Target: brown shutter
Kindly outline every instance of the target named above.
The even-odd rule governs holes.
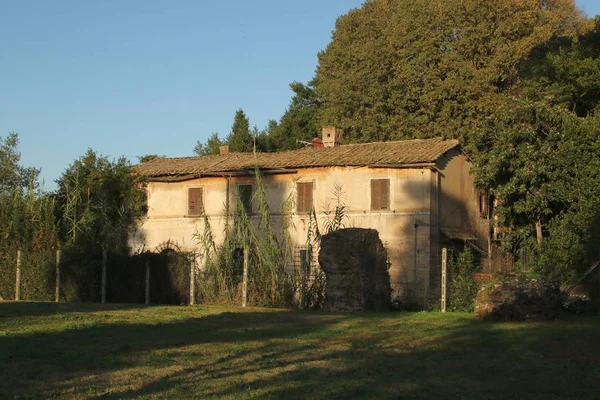
[[[303,182],[297,184],[297,213],[308,213],[312,211],[313,205],[313,182]]]
[[[382,187],[381,188],[381,199],[380,204],[381,208],[379,209],[383,209],[387,210],[390,209],[390,183],[389,179],[382,179],[380,182]]]
[[[377,180],[371,180],[371,209],[373,210],[377,210],[379,209],[379,205],[380,193],[378,182]]]
[[[188,188],[188,215],[193,216],[198,216],[202,214],[202,210],[203,206],[202,201],[202,188]]]
[[[313,207],[313,182],[309,182],[305,184],[305,206],[304,208],[305,212],[311,212]]]
[[[383,210],[390,209],[390,183],[389,179],[372,179],[371,182],[371,210]]]
[[[304,212],[304,201],[305,197],[304,190],[304,184],[298,182],[297,187],[297,212]]]

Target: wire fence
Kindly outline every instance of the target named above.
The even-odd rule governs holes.
[[[100,302],[181,304],[190,303],[190,277],[192,258],[189,253],[177,253],[167,254],[145,253],[134,255],[124,255],[108,252],[91,253],[71,249],[55,252],[51,255],[17,250],[12,254],[5,254],[0,263],[0,298],[5,300],[91,302]]]

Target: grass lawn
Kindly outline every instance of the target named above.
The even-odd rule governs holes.
[[[444,399],[448,398],[483,399],[600,399],[600,316],[566,317],[553,322],[490,323],[474,320],[469,314],[397,313],[334,314],[269,309],[204,306],[183,307],[79,304],[23,303],[0,302],[0,398],[312,398],[405,398]]]

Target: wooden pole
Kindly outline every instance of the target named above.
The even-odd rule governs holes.
[[[21,271],[21,251],[17,250],[16,271],[15,293],[15,301],[20,301]]]
[[[308,260],[308,250],[305,254],[301,252],[302,257],[301,262],[301,305],[302,309],[306,309],[306,299],[307,277],[307,273],[306,268]]]
[[[442,249],[442,270],[441,275],[442,273],[441,280],[441,312],[446,313],[447,293],[447,250],[444,246]]]
[[[193,254],[192,260],[190,266],[190,295],[189,304],[194,306],[195,302],[195,257]]]
[[[102,304],[106,303],[106,296],[107,274],[107,250],[103,247],[102,254],[102,272],[101,293],[101,302]]]
[[[243,251],[243,276],[242,297],[242,307],[246,307],[247,305],[247,290],[248,268],[248,249],[245,247]]]
[[[145,282],[145,303],[147,306],[150,302],[150,266],[148,261],[146,261]]]
[[[415,218],[414,225],[414,255],[413,253],[414,258],[413,262],[414,274],[414,280],[416,284],[418,280],[417,275],[418,251],[418,228],[419,226],[417,221]]]
[[[55,302],[59,303],[60,299],[60,266],[61,250],[57,248],[56,253],[56,273],[55,294]]]

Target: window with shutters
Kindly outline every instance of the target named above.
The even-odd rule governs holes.
[[[243,206],[247,214],[252,214],[252,198],[253,188],[251,184],[244,185],[237,185],[237,192]]]
[[[203,205],[203,188],[188,188],[188,216],[198,216],[202,215]]]
[[[313,182],[298,182],[297,185],[297,213],[311,213],[313,206]]]
[[[371,179],[371,210],[390,210],[390,179]]]

